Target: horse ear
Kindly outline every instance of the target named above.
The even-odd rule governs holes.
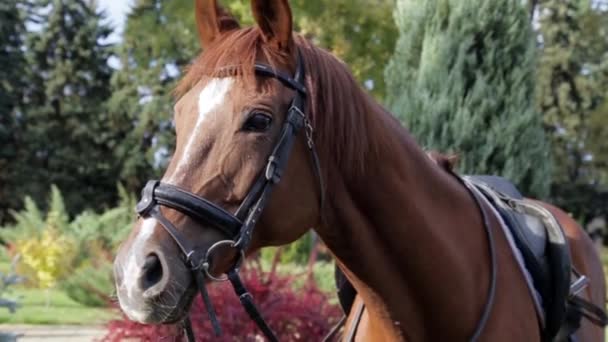
[[[221,7],[217,4],[217,0],[195,0],[195,16],[199,37],[202,47],[207,46],[220,36],[221,33],[239,28],[240,26],[237,20]]]
[[[292,36],[293,27],[291,10],[287,0],[252,0],[251,4],[254,18],[263,34],[265,42],[272,44],[277,48],[284,51],[289,51],[293,43]]]

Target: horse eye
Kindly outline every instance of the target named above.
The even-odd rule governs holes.
[[[269,115],[261,113],[255,113],[249,117],[243,126],[243,130],[247,131],[256,132],[262,132],[267,131],[270,127],[273,119]]]

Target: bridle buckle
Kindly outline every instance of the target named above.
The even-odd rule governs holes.
[[[268,160],[265,171],[265,176],[266,180],[270,181],[276,184],[280,181],[281,177],[280,171],[278,171],[278,161],[276,157],[277,156],[271,155]]]

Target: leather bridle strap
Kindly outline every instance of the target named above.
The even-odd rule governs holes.
[[[204,224],[210,225],[221,231],[228,237],[232,237],[237,234],[242,224],[240,220],[220,207],[205,199],[194,194],[167,183],[162,183],[157,180],[150,180],[146,185],[142,191],[142,197],[136,206],[136,210],[141,216],[146,216],[148,211],[157,205],[162,205],[177,210],[190,217],[191,217]]]
[[[253,297],[246,289],[239,276],[237,270],[234,269],[229,271],[227,275],[232,285],[236,295],[237,295],[242,305],[250,317],[256,324],[268,339],[272,342],[278,342],[278,339],[272,330],[266,322],[253,302]]]
[[[269,158],[264,173],[263,185],[258,199],[255,203],[249,210],[248,216],[242,225],[236,241],[236,247],[245,250],[248,246],[251,240],[253,230],[269,199],[271,191],[274,185],[280,181],[284,169],[285,169],[288,158],[294,143],[296,134],[304,126],[304,119],[297,108],[292,106],[289,111],[281,135],[275,148]]]

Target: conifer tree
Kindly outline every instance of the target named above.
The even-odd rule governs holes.
[[[527,194],[542,197],[548,195],[551,165],[549,151],[542,125],[542,118],[534,104],[534,91],[535,45],[526,7],[518,0],[469,0],[431,0],[422,2],[414,0],[398,0],[394,14],[399,31],[395,53],[385,71],[389,106],[425,148],[460,154],[460,171],[469,174],[492,174],[504,176],[514,182]]]
[[[20,184],[22,194],[32,196],[39,204],[43,204],[49,185],[53,183],[63,190],[69,211],[74,214],[86,207],[99,209],[114,201],[117,178],[116,165],[112,150],[120,141],[120,134],[109,129],[111,122],[104,104],[111,94],[109,84],[112,71],[107,62],[112,48],[104,45],[103,40],[111,33],[111,29],[102,23],[103,15],[96,12],[95,3],[81,0],[34,0],[29,19],[38,24],[28,34],[25,48],[28,66],[27,73],[27,85],[25,89],[23,118],[24,122],[23,149],[19,154],[21,169],[18,179],[11,180]]]
[[[22,12],[16,0],[5,0],[0,3],[0,224],[7,218],[8,209],[19,205],[21,199],[13,195],[17,190],[16,184],[11,182],[16,173],[16,160],[20,129],[19,125],[21,98],[24,84],[22,74],[26,66],[24,54],[22,49],[23,37],[25,30]]]

